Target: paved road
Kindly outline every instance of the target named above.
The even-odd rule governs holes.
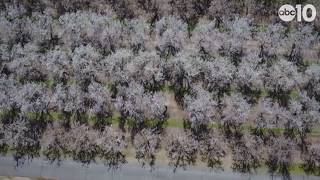
[[[0,157],[0,176],[24,176],[31,177],[49,177],[61,180],[132,180],[161,180],[165,179],[174,180],[241,180],[270,180],[271,178],[267,175],[243,175],[231,172],[223,172],[219,173],[211,172],[208,170],[204,170],[188,169],[187,171],[179,170],[175,173],[167,167],[158,167],[152,172],[137,165],[131,164],[124,166],[120,171],[114,172],[108,172],[106,168],[101,164],[91,164],[88,168],[84,167],[79,164],[72,161],[64,161],[61,166],[52,165],[40,159],[36,159],[31,162],[26,162],[23,167],[16,168],[14,167],[15,163],[11,157]],[[295,176],[294,175],[293,180],[319,180],[319,177]],[[280,180],[279,176],[278,178],[274,178],[274,180]]]

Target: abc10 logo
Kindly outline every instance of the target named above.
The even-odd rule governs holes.
[[[306,22],[311,22],[315,20],[316,16],[316,9],[313,5],[309,4],[302,6],[301,4],[297,4],[295,7],[291,5],[287,4],[281,6],[278,12],[280,19],[286,22],[289,22],[295,19],[295,17],[297,21],[300,22],[303,20]]]

